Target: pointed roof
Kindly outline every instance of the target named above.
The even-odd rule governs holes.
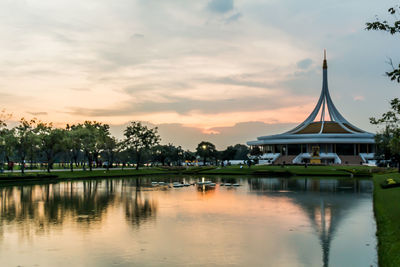
[[[250,145],[257,145],[266,144],[279,142],[280,144],[291,143],[297,143],[296,139],[304,138],[303,139],[302,143],[318,141],[320,142],[335,143],[339,138],[343,138],[338,142],[348,143],[357,141],[361,143],[374,143],[374,134],[362,130],[352,124],[343,117],[337,109],[332,100],[329,92],[328,83],[328,69],[326,55],[326,50],[324,50],[323,71],[323,77],[321,94],[315,107],[309,116],[303,122],[293,129],[282,134],[257,137],[258,141],[252,141],[247,143]],[[355,138],[363,139],[361,140],[352,140]],[[294,139],[290,141],[282,139]],[[275,138],[274,142],[271,140]]]
[[[288,133],[296,134],[307,133],[320,133],[318,134],[327,133],[366,133],[362,130],[353,125],[344,118],[337,109],[333,103],[329,91],[328,87],[328,83],[327,70],[328,70],[326,57],[326,50],[324,50],[323,71],[323,80],[321,93],[318,101],[314,109],[307,119],[299,125],[293,129],[287,132]],[[318,120],[317,115],[320,114],[319,120],[316,124],[315,120]],[[329,121],[326,121],[326,115],[328,115],[330,119]],[[312,128],[312,132],[308,131]]]

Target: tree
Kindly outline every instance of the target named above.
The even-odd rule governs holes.
[[[15,129],[11,129],[3,128],[1,132],[1,136],[2,136],[1,140],[3,152],[3,155],[8,165],[10,166],[11,161],[11,157],[14,155],[17,141],[15,137]]]
[[[250,155],[257,157],[263,154],[263,153],[260,148],[259,146],[253,146],[251,150],[250,151]]]
[[[199,143],[196,149],[196,154],[201,157],[203,158],[203,165],[206,165],[207,159],[215,156],[216,150],[215,145],[209,142],[203,141],[200,143]]]
[[[248,159],[248,155],[250,152],[250,150],[248,146],[240,144],[236,144],[234,147],[234,148],[236,151],[234,158],[236,160],[243,160]]]
[[[6,120],[10,118],[11,116],[10,114],[6,114],[5,111],[6,110],[2,110],[0,114],[0,155],[1,159],[0,164],[0,172],[3,172],[4,160],[6,156],[7,146],[7,142],[9,142],[9,137],[10,131],[5,127],[7,127]]]
[[[159,143],[161,139],[158,133],[158,129],[157,127],[150,129],[146,126],[141,124],[141,122],[132,122],[127,127],[124,132],[125,139],[124,140],[124,144],[126,149],[133,152],[136,156],[136,170],[138,170],[141,162],[141,158],[144,152],[151,149]]]
[[[118,148],[118,142],[115,137],[110,136],[106,135],[108,136],[105,136],[103,142],[103,152],[107,161],[107,164],[106,167],[108,171],[111,165],[112,167]]]
[[[196,160],[196,156],[195,153],[188,150],[187,150],[183,152],[183,160],[191,162]]]
[[[80,152],[81,154],[82,146],[82,142],[81,135],[82,131],[81,127],[79,127],[75,125],[69,126],[71,125],[67,124],[65,129],[63,142],[64,144],[64,151],[67,156],[69,159],[71,172],[73,172],[73,165],[78,166],[78,159]]]
[[[229,162],[229,161],[234,159],[237,151],[233,146],[229,146],[223,151],[222,152],[222,160],[225,160]]]
[[[369,30],[382,31],[390,33],[391,35],[400,34],[400,20],[398,20],[398,16],[396,15],[400,14],[400,6],[398,5],[388,9],[388,12],[392,19],[391,21],[385,20],[381,21],[378,17],[374,22],[367,22],[366,25],[366,29]],[[388,60],[392,68],[392,71],[390,71],[386,72],[386,74],[392,81],[396,81],[400,84],[400,63],[396,68],[394,65],[392,59]]]
[[[377,133],[375,138],[378,149],[376,156],[385,158],[386,159],[391,158],[398,166],[400,173],[400,123],[399,119],[400,113],[400,100],[396,98],[390,101],[391,106],[391,110],[383,114],[380,119],[370,118],[370,123],[377,125],[384,125],[384,129],[380,132]],[[392,34],[390,35],[400,34],[400,21],[397,16],[400,12],[400,6],[398,5],[388,9],[389,16],[391,17],[391,21],[385,20],[381,21],[378,17],[374,22],[366,22],[366,29],[369,30],[383,31]],[[400,63],[397,68],[394,65],[392,59],[389,59],[389,63],[393,69],[385,74],[393,81],[400,83]]]
[[[165,164],[170,154],[170,146],[166,145],[158,145],[153,148],[153,155],[154,161],[161,163],[162,166],[165,166]]]
[[[98,166],[98,158],[103,148],[105,138],[110,135],[109,130],[109,125],[94,121],[85,121],[84,124],[78,124],[72,128],[78,131],[78,135],[81,141],[82,147],[83,152],[88,161],[90,171],[92,171],[92,164],[94,160]]]
[[[39,149],[44,155],[46,159],[47,163],[47,172],[49,172],[53,165],[56,156],[59,152],[63,151],[64,143],[63,144],[64,136],[65,132],[61,129],[54,128],[52,124],[42,123],[38,123],[36,130],[38,134],[39,144]]]
[[[25,169],[25,160],[29,151],[38,141],[36,133],[35,134],[36,120],[34,119],[28,121],[21,117],[20,123],[15,129],[14,133],[15,141],[15,148],[20,161],[21,167],[21,172],[24,173]]]
[[[392,159],[397,165],[400,173],[400,99],[396,98],[390,101],[391,106],[391,110],[383,114],[381,118],[378,119],[374,118],[370,118],[370,122],[375,125],[384,125],[384,129],[376,134],[375,138],[378,148],[378,157],[384,157],[384,159]]]

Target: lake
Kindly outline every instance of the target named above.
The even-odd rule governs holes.
[[[59,182],[54,184],[21,185],[0,187],[0,266],[354,266],[377,266],[376,239],[376,227],[373,211],[372,197],[373,185],[371,180],[356,179],[268,178],[212,176],[208,177],[180,176],[160,177],[152,177]],[[194,185],[175,189],[171,184],[177,181],[191,184],[203,180],[215,182],[216,186]],[[167,185],[151,185],[162,180]],[[241,186],[227,186],[220,183],[238,184]]]

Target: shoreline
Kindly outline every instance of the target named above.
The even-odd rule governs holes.
[[[99,170],[93,169],[92,171],[86,170],[76,170],[72,172],[70,170],[46,172],[26,172],[24,175],[19,172],[6,173],[0,174],[0,185],[14,182],[37,181],[59,181],[81,179],[79,180],[87,179],[118,178],[157,175],[241,175],[286,177],[297,176],[330,177],[372,177],[372,168],[364,166],[308,166],[306,169],[303,165],[270,166],[261,166],[245,167],[241,168],[237,166],[232,166],[220,168],[212,167],[171,168],[163,167],[142,168],[138,170],[132,169],[121,169]]]

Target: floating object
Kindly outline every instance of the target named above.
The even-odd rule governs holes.
[[[186,183],[182,185],[186,186],[184,187],[187,187],[191,185]]]
[[[225,186],[231,186],[231,183],[225,183]]]
[[[240,186],[240,184],[233,184],[233,186],[237,186],[236,187]]]

